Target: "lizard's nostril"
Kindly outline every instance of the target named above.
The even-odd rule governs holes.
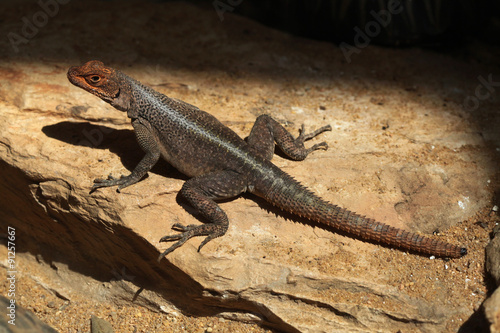
[[[69,68],[67,74],[68,78],[72,77],[72,75],[73,77],[76,71],[76,67],[74,66],[73,66]]]

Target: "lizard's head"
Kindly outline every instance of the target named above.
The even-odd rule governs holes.
[[[69,69],[67,75],[70,82],[75,85],[95,95],[119,109],[124,111],[128,108],[130,101],[125,95],[127,94],[121,94],[123,88],[120,84],[121,81],[118,73],[113,69],[105,66],[102,62],[95,60],[86,63],[81,66],[74,66]]]

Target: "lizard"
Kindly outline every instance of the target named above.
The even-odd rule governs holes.
[[[357,238],[422,254],[453,258],[458,258],[468,253],[466,248],[391,226],[360,215],[322,199],[271,162],[276,144],[291,160],[302,161],[312,152],[329,148],[326,142],[317,143],[306,149],[304,142],[332,129],[330,125],[324,126],[306,135],[303,125],[296,138],[278,122],[268,115],[260,115],[256,120],[246,140],[207,112],[201,110],[197,107],[177,99],[171,98],[143,84],[120,71],[104,65],[101,61],[93,60],[82,65],[70,67],[66,75],[71,83],[102,99],[118,110],[126,112],[131,121],[137,140],[145,155],[129,175],[116,178],[110,175],[105,179],[95,179],[91,192],[99,188],[117,186],[118,192],[142,179],[161,157],[189,178],[183,184],[179,194],[205,218],[202,225],[174,223],[172,229],[179,233],[162,237],[159,242],[175,242],[158,256],[159,261],[193,237],[205,236],[198,248],[198,252],[210,241],[225,234],[229,225],[228,217],[216,201],[233,198],[244,192],[249,192],[261,197],[282,210],[332,228],[343,231]]]

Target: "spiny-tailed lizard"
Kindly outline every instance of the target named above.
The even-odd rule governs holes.
[[[96,179],[92,189],[118,185],[118,191],[141,180],[161,157],[190,178],[183,184],[180,194],[205,217],[208,223],[197,225],[174,224],[172,228],[180,233],[163,237],[160,242],[177,241],[159,256],[158,261],[194,236],[206,236],[199,246],[198,251],[209,241],[226,233],[229,223],[227,216],[215,201],[235,197],[244,192],[254,193],[283,210],[322,224],[341,230],[360,238],[399,248],[430,255],[457,258],[467,254],[466,248],[450,244],[436,239],[405,231],[357,214],[323,200],[271,162],[276,144],[292,160],[304,160],[312,151],[328,148],[325,142],[318,143],[309,148],[304,148],[304,142],[323,132],[332,130],[330,126],[324,126],[309,134],[305,134],[303,125],[299,136],[295,138],[282,126],[268,115],[262,115],[258,117],[246,141],[210,114],[182,101],[170,98],[144,85],[121,72],[106,66],[100,61],[89,61],[83,65],[70,68],[67,75],[71,83],[97,96],[117,109],[126,112],[132,123],[139,144],[146,154],[130,175],[119,178]]]

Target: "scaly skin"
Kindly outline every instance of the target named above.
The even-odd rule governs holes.
[[[253,193],[284,210],[337,229],[345,231],[361,239],[373,241],[403,249],[429,255],[457,258],[466,254],[467,249],[383,224],[344,209],[323,200],[271,163],[276,143],[290,159],[303,160],[311,151],[328,148],[324,141],[309,148],[304,148],[304,142],[325,131],[331,131],[331,126],[325,126],[310,134],[304,134],[304,127],[296,139],[278,123],[267,115],[258,117],[246,142],[211,115],[187,103],[170,98],[145,86],[121,72],[105,66],[100,61],[91,61],[79,67],[71,67],[67,75],[71,83],[99,97],[121,111],[126,111],[132,122],[138,142],[146,154],[130,175],[121,178],[95,179],[93,189],[118,185],[118,191],[139,181],[161,157],[190,178],[182,187],[180,194],[207,219],[208,223],[201,225],[187,225],[176,224],[172,227],[181,233],[162,237],[161,242],[177,241],[159,256],[159,260],[195,236],[206,236],[198,250],[211,240],[226,233],[229,219],[215,201],[236,196],[245,191]]]

